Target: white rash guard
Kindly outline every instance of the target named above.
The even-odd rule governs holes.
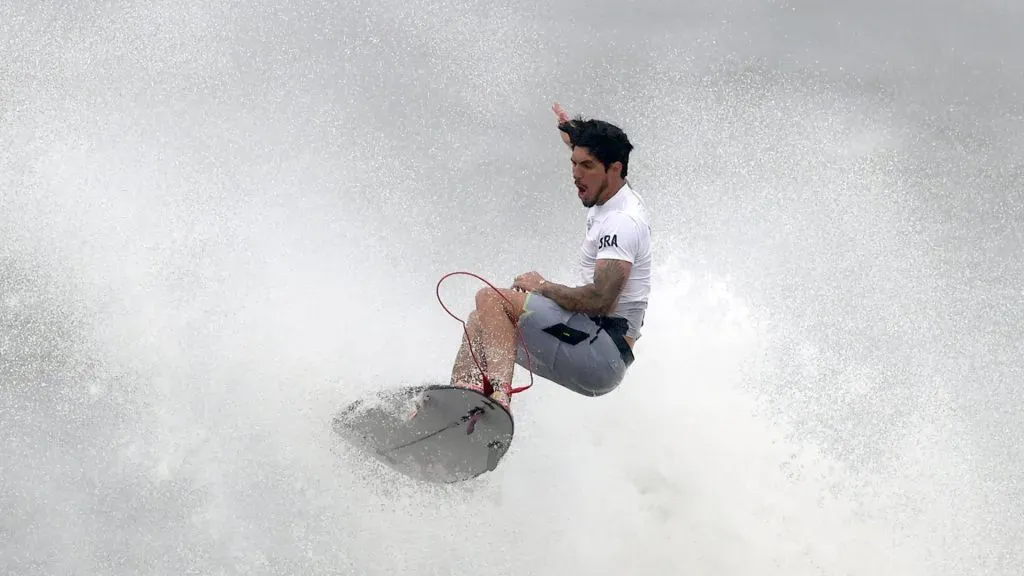
[[[603,204],[590,207],[587,214],[587,233],[580,247],[579,280],[583,285],[592,283],[596,264],[599,259],[616,259],[632,262],[630,274],[614,310],[611,315],[626,318],[629,327],[626,336],[637,339],[644,319],[651,287],[652,263],[651,231],[647,218],[646,205],[626,182],[615,195]]]

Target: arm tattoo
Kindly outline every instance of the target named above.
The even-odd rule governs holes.
[[[538,289],[538,293],[551,299],[567,310],[594,315],[605,315],[613,310],[619,295],[627,279],[631,266],[629,262],[618,260],[601,260],[595,270],[593,283],[578,287],[570,287],[549,282],[545,283]]]
[[[595,271],[593,284],[598,292],[598,299],[601,306],[601,314],[610,313],[614,308],[621,292],[628,278],[631,267],[631,263],[621,260],[603,260],[598,262]]]

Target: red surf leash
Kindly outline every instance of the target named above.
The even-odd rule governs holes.
[[[477,274],[463,271],[446,273],[437,283],[435,292],[439,303],[446,312],[462,324],[467,343],[473,360],[479,371],[485,388],[485,394],[489,395],[494,391],[489,379],[481,366],[473,349],[472,339],[468,332],[468,328],[465,322],[453,313],[444,303],[440,295],[440,288],[442,283],[451,276],[460,275],[470,276],[479,280],[488,286],[510,305],[514,305],[502,292],[491,283]],[[528,359],[528,363],[530,375],[530,384],[524,387],[510,389],[510,396],[529,389],[533,384],[532,358],[521,332],[518,328],[518,321],[514,320],[513,325]]]

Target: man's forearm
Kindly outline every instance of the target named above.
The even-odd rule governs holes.
[[[592,315],[603,314],[608,305],[594,284],[577,287],[569,287],[551,282],[545,282],[539,286],[536,292],[552,300],[567,310]]]

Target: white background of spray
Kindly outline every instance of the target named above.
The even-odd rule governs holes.
[[[111,3],[89,7],[8,2],[0,11],[0,569],[13,574],[171,574],[1011,574],[1024,562],[1021,484],[1021,207],[1021,7],[1008,3],[930,5],[862,3],[841,8],[790,3],[717,2],[666,8],[662,3],[515,5],[405,1],[330,6],[313,3]],[[337,407],[371,389],[447,374],[461,328],[435,304],[433,284],[446,271],[469,268],[501,283],[530,268],[567,279],[583,222],[548,107],[552,101],[622,124],[637,146],[630,178],[652,206],[660,267],[638,362],[621,390],[601,400],[582,400],[544,382],[516,399],[517,440],[502,469],[472,484],[441,490],[412,485],[355,462],[329,437],[327,421]],[[464,315],[475,285],[453,280],[445,299]]]

